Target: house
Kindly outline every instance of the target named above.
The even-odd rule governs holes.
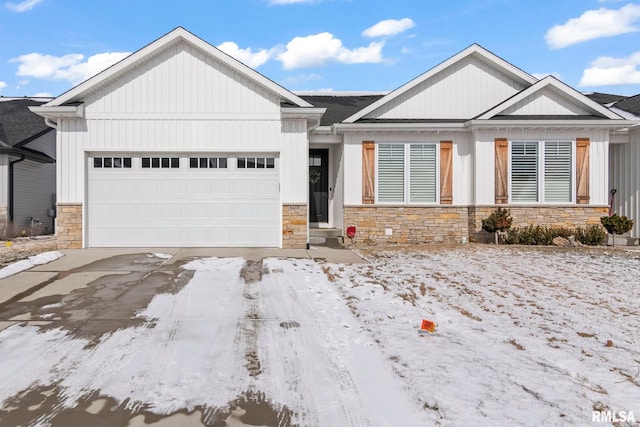
[[[609,146],[612,136],[634,123],[550,76],[540,80],[475,44],[389,94],[295,95],[182,28],[176,29],[106,70],[41,106],[31,108],[56,129],[58,142],[57,233],[61,247],[150,246],[222,246],[304,248],[314,227],[331,228],[344,235],[355,227],[354,241],[429,242],[457,242],[478,237],[482,220],[498,206],[509,206],[516,225],[537,224],[574,227],[597,223],[608,207]]]
[[[27,233],[40,233],[53,231],[53,209],[55,205],[55,133],[40,117],[29,110],[30,106],[39,106],[51,99],[33,98],[13,98],[1,97],[0,102],[0,221],[4,224],[12,223],[16,232],[23,230]]]

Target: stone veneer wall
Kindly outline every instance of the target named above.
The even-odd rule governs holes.
[[[82,203],[57,203],[56,229],[56,233],[59,249],[73,249],[82,247]]]
[[[493,240],[493,236],[481,229],[482,219],[486,218],[495,210],[497,206],[448,206],[419,207],[397,206],[378,206],[347,206],[344,210],[344,226],[345,246],[351,246],[366,243],[386,243],[405,244],[428,243],[460,243],[464,238],[474,242],[484,242]],[[571,228],[582,227],[593,224],[600,224],[600,217],[607,214],[608,206],[503,206],[509,210],[515,227],[534,225]],[[353,225],[357,227],[356,237],[351,241],[346,235],[346,228]],[[386,229],[392,229],[392,236],[386,236]]]
[[[308,221],[307,204],[283,204],[283,212],[282,219],[283,223],[282,232],[282,245],[283,249],[306,249],[308,241],[307,236]]]
[[[509,210],[511,217],[513,218],[512,227],[525,227],[531,225],[537,225],[550,227],[567,228],[571,229],[579,227],[584,227],[589,225],[600,224],[600,217],[608,214],[608,206],[582,206],[500,206]],[[470,233],[469,237],[470,241],[484,242],[493,239],[493,236],[481,230],[482,220],[488,217],[498,206],[483,206],[481,207],[469,207],[469,227]]]
[[[405,244],[428,243],[460,243],[463,237],[468,238],[468,207],[443,206],[423,207],[391,206],[378,206],[352,206],[344,208],[344,221],[345,227],[344,234],[346,247],[363,243],[388,243]],[[354,225],[357,227],[356,235],[353,241],[346,236],[346,227]],[[392,230],[391,237],[386,234],[387,228]]]

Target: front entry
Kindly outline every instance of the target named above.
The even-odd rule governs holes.
[[[309,149],[309,207],[310,205],[309,219],[310,223],[329,223],[328,215],[329,207],[329,179],[328,156],[328,149]]]

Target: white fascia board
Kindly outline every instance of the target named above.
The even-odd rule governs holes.
[[[291,107],[281,107],[281,117],[284,119],[320,119],[325,112],[326,112],[326,108],[321,108],[313,107],[309,108]]]
[[[533,85],[523,90],[517,94],[476,117],[476,119],[489,119],[494,116],[499,114],[512,106],[546,87],[552,87],[559,91],[577,103],[591,110],[600,114],[609,119],[617,120],[622,118],[622,117],[579,92],[552,76],[547,76]]]
[[[453,132],[465,130],[465,123],[444,123],[439,123],[342,123],[334,124],[333,127],[335,133],[341,133],[353,131],[358,132],[366,132],[389,131],[401,132],[405,131],[409,132],[424,131],[451,131]]]
[[[260,84],[296,105],[303,107],[312,107],[312,105],[261,74],[225,53],[181,27],[177,28],[142,48],[98,74],[92,77],[49,102],[44,106],[58,106],[79,99],[93,88],[112,78],[138,62],[142,61],[147,57],[164,48],[180,40],[184,40],[208,53],[226,65]]]
[[[79,105],[63,106],[34,106],[28,107],[30,111],[43,117],[52,119],[59,118],[84,118],[84,104],[77,104]]]
[[[464,124],[472,129],[485,128],[499,128],[503,129],[510,128],[546,128],[550,129],[555,128],[588,128],[617,129],[626,128],[633,125],[638,122],[623,119],[611,120],[604,119],[584,120],[491,120],[483,120],[473,119]]]
[[[515,78],[520,80],[525,84],[533,84],[539,80],[477,44],[474,44],[453,56],[431,69],[385,96],[377,101],[344,120],[343,123],[353,123],[380,107],[425,81],[459,61],[473,54],[480,56],[486,61],[493,64],[498,68],[510,74]]]

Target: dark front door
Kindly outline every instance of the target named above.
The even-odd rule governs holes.
[[[329,190],[328,149],[309,149],[309,185],[310,209],[309,220],[313,223],[328,223]]]

